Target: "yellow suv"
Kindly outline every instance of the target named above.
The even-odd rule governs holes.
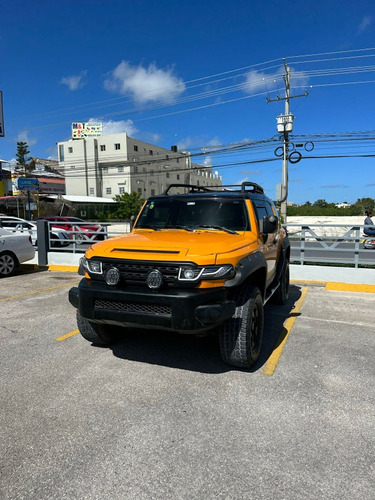
[[[171,184],[163,194],[150,197],[143,206],[130,233],[103,241],[88,248],[81,262],[80,271],[84,276],[78,287],[72,288],[69,293],[70,303],[77,308],[77,323],[82,336],[89,341],[99,345],[110,344],[118,339],[119,329],[113,327],[128,327],[164,329],[187,334],[198,334],[209,331],[218,331],[222,357],[225,362],[238,367],[250,367],[257,361],[262,347],[264,315],[264,304],[273,296],[276,302],[283,304],[288,299],[290,245],[285,231],[280,225],[275,206],[258,184],[245,182],[240,186],[216,189],[182,184]]]

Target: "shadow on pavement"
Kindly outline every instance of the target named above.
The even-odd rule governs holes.
[[[242,371],[241,369],[228,365],[222,361],[220,352],[218,335],[210,334],[202,337],[191,335],[183,335],[157,330],[129,329],[121,340],[110,347],[115,356],[122,359],[205,373],[222,373],[233,370]],[[256,372],[261,368],[273,351],[283,339],[286,332],[283,326],[286,319],[291,315],[295,303],[301,295],[301,289],[297,286],[291,286],[288,302],[282,306],[267,304],[265,308],[265,318],[264,341],[261,355],[255,366],[251,369],[245,371]]]

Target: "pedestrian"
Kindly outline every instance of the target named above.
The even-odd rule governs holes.
[[[374,223],[371,218],[373,215],[371,210],[367,210],[365,211],[366,217],[363,224],[366,226],[373,226],[372,228],[368,227],[365,227],[364,230],[364,234],[368,235],[369,236],[374,236],[375,234],[375,227]]]

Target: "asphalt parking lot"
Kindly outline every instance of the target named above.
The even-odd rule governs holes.
[[[375,490],[374,449],[375,442],[374,293],[328,290],[325,286],[293,283],[289,302],[284,306],[266,305],[265,348],[259,362],[252,371],[240,371],[221,362],[217,339],[213,336],[195,337],[168,334],[156,331],[142,332],[132,331],[110,349],[94,347],[77,333],[74,308],[68,303],[68,289],[80,280],[78,275],[70,272],[28,270],[0,281],[0,362],[0,499],[190,499],[373,499]]]

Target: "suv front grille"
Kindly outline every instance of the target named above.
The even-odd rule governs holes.
[[[164,283],[172,285],[177,281],[179,269],[179,265],[172,265],[169,263],[163,263],[157,262],[152,263],[146,262],[142,262],[110,261],[103,261],[103,275],[107,269],[113,266],[117,267],[119,269],[122,279],[129,284],[145,284],[147,275],[151,270],[158,269],[163,275]]]
[[[164,305],[140,303],[122,302],[122,301],[103,299],[95,299],[94,304],[94,308],[104,310],[112,310],[126,312],[130,312],[146,314],[156,315],[171,316],[171,305]]]

